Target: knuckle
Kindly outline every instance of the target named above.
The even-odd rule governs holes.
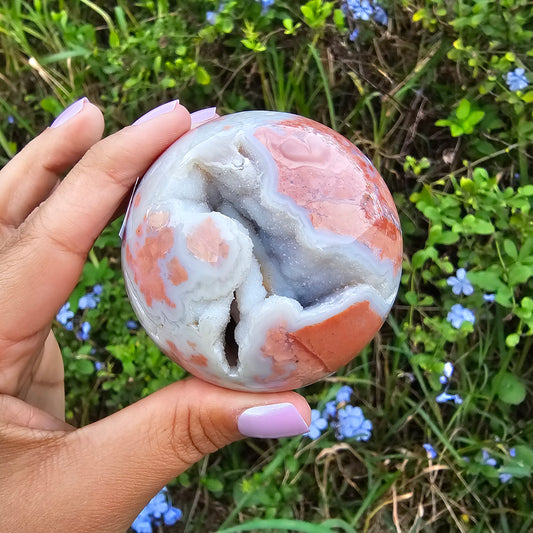
[[[76,167],[76,171],[83,175],[93,175],[97,173],[103,177],[105,182],[109,182],[128,189],[131,185],[131,175],[124,171],[125,166],[124,162],[129,161],[134,158],[134,154],[129,153],[128,147],[125,143],[121,143],[119,139],[113,137],[120,136],[120,131],[113,136],[100,141],[89,148]]]
[[[55,226],[46,210],[38,208],[27,220],[21,229],[21,241],[31,246],[36,241],[41,241],[43,238],[48,241],[54,250],[76,256],[85,261],[87,250],[75,239],[70,236],[71,232],[60,232],[56,231]]]
[[[185,414],[177,405],[174,413],[170,435],[170,445],[176,457],[188,465],[192,465],[206,455],[220,449],[229,441],[217,430],[215,425],[211,423],[210,417],[206,411],[200,408],[188,407]]]

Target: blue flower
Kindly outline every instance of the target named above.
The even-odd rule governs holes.
[[[182,511],[172,505],[165,486],[147,505],[139,514],[130,527],[137,533],[153,533],[153,526],[159,527],[163,523],[168,526],[173,525],[182,518]]]
[[[95,361],[94,364],[96,372],[97,371],[99,371],[106,367],[104,363],[99,361]]]
[[[446,362],[444,366],[443,373],[440,377],[439,380],[441,384],[446,384],[451,377],[454,371],[454,368],[452,363],[448,362]]]
[[[14,124],[15,120],[13,116],[11,115],[9,115],[7,120],[8,122],[8,124]]]
[[[436,397],[436,402],[439,403],[444,403],[449,401],[453,401],[457,404],[462,404],[463,402],[462,398],[457,394],[448,394],[447,392],[443,392]]]
[[[316,409],[312,409],[311,414],[312,415],[311,419],[311,423],[308,432],[304,434],[304,435],[309,437],[314,440],[318,438],[321,434],[327,427],[328,423],[326,419],[322,417],[320,411]]]
[[[70,303],[66,302],[59,311],[56,316],[56,320],[61,324],[67,329],[69,324],[72,325],[71,319],[74,317],[74,313],[70,309]],[[72,329],[72,327],[69,328]]]
[[[99,302],[99,298],[92,293],[88,293],[81,297],[80,298],[78,304],[79,308],[83,310],[84,309],[92,309],[96,308]]]
[[[338,391],[336,395],[336,399],[337,403],[348,402],[349,402],[351,396],[353,392],[353,388],[347,385],[346,385],[341,387]]]
[[[511,457],[516,457],[516,450],[515,448],[511,448],[510,450],[509,448],[509,453]]]
[[[455,295],[459,295],[462,293],[467,296],[471,295],[475,291],[472,285],[466,276],[466,270],[463,268],[459,268],[456,273],[456,276],[450,276],[447,280],[448,285],[452,286],[452,291]]]
[[[211,11],[207,11],[206,14],[206,20],[209,24],[214,25],[216,22],[217,12]]]
[[[437,457],[437,453],[431,444],[427,443],[425,443],[421,446],[423,446],[427,453],[429,458],[431,459],[435,459]]]
[[[135,330],[138,329],[139,325],[136,321],[132,320],[128,320],[126,323],[126,327],[131,330]]]
[[[376,4],[374,10],[375,8],[374,15],[374,20],[378,23],[383,25],[386,26],[388,22],[388,16],[384,9],[380,6]]]
[[[515,91],[525,89],[529,84],[529,83],[525,75],[525,70],[522,68],[515,68],[515,70],[511,71],[506,74],[506,82],[508,86],[511,91]]]
[[[487,302],[491,302],[495,301],[495,294],[491,293],[492,294],[484,294],[483,296],[483,300]]]
[[[337,435],[338,440],[342,440],[345,438],[354,438],[358,441],[366,441],[370,438],[372,429],[372,423],[364,417],[363,413],[360,407],[356,407],[348,405],[338,411],[338,422],[336,423]]]
[[[354,41],[356,40],[359,34],[359,30],[360,29],[356,28],[349,34],[349,40],[353,42]]]
[[[275,0],[257,0],[262,2],[262,14],[265,14],[272,5],[274,4]]]
[[[500,473],[499,476],[499,478],[502,483],[506,483],[512,479],[512,475],[508,473]]]
[[[78,333],[78,338],[81,340],[85,341],[89,339],[89,333],[91,329],[91,326],[89,322],[83,322],[80,327],[80,329]]]
[[[99,296],[102,292],[103,289],[101,284],[96,284],[98,285],[94,285],[93,290],[94,291],[92,291],[95,296]]]
[[[332,400],[326,403],[323,414],[324,417],[335,417],[337,413],[337,402]]]
[[[369,0],[347,0],[347,5],[348,9],[351,13],[352,18],[355,20],[363,20],[368,21],[375,11]]]
[[[484,449],[482,449],[482,464],[490,466],[496,467],[497,465],[496,459],[492,458],[488,452]]]
[[[465,308],[459,304],[454,304],[451,309],[447,316],[447,321],[451,323],[454,328],[459,329],[464,321],[471,322],[473,325],[475,322],[475,316],[473,312],[469,309]]]

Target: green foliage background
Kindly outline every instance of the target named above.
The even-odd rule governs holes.
[[[533,325],[533,242],[531,161],[533,133],[533,8],[528,0],[421,0],[383,1],[389,19],[386,26],[344,17],[340,2],[278,0],[265,13],[255,0],[111,1],[10,1],[0,6],[0,44],[3,56],[0,77],[0,160],[5,163],[70,103],[84,94],[103,109],[109,134],[130,123],[150,108],[177,97],[191,110],[217,105],[220,114],[250,109],[273,109],[306,115],[341,131],[370,157],[395,195],[406,243],[400,294],[389,320],[371,346],[338,374],[302,391],[313,406],[323,407],[342,383],[354,386],[357,402],[375,425],[369,442],[338,442],[330,431],[314,442],[306,438],[240,442],[204,460],[172,483],[173,500],[186,515],[174,531],[532,531],[533,412],[531,362]],[[91,340],[84,343],[58,325],[56,329],[63,350],[66,371],[68,418],[77,425],[96,420],[185,375],[161,354],[142,331],[128,330],[126,321],[134,318],[125,293],[119,262],[118,219],[98,239],[70,302],[77,320],[92,323]],[[449,390],[462,396],[462,405],[436,403],[445,361],[456,366]],[[463,266],[476,291],[470,296],[455,296],[445,280]],[[456,302],[475,311],[476,321],[456,329],[445,318]],[[102,300],[95,310],[77,310],[78,299],[96,284],[103,284]],[[505,80],[507,72],[523,67],[531,88],[511,92]],[[431,462],[421,444],[430,442],[438,452]],[[484,464],[483,449],[498,460],[498,468]],[[214,25],[206,20],[206,11],[218,11]],[[359,35],[353,43],[347,37],[357,24]],[[495,303],[484,302],[485,293],[495,294]],[[513,476],[506,484],[498,478],[503,472]],[[95,361],[105,364],[95,372]]]

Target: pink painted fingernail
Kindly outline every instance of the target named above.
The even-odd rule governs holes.
[[[290,403],[275,404],[253,407],[246,410],[238,417],[238,429],[241,434],[249,437],[266,438],[276,438],[294,436],[307,432],[309,427],[304,420],[294,405]]]
[[[84,105],[89,100],[85,97],[82,97],[73,103],[69,106],[59,115],[56,118],[53,122],[50,127],[53,128],[59,127],[81,111]]]
[[[212,107],[193,112],[190,116],[191,116],[191,129],[196,127],[215,118],[218,118],[219,116],[216,112],[216,107]]]
[[[132,125],[139,125],[147,122],[152,119],[163,114],[168,113],[174,110],[179,103],[177,98],[176,100],[168,102],[157,107],[151,110],[136,120]]]

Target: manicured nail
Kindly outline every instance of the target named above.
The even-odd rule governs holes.
[[[168,102],[159,106],[155,108],[143,115],[134,122],[133,125],[138,125],[146,122],[154,118],[163,114],[168,113],[174,110],[179,103],[178,99]]]
[[[249,408],[242,413],[238,419],[238,429],[241,434],[249,437],[266,438],[276,438],[294,436],[307,432],[309,427],[304,420],[294,405],[290,403],[280,403]]]
[[[53,122],[50,127],[53,128],[59,127],[81,111],[84,105],[89,100],[85,97],[82,97],[73,103],[69,106],[59,115],[56,118]]]
[[[215,118],[218,118],[219,116],[216,112],[216,107],[212,107],[193,112],[190,116],[191,116],[191,129],[196,127]]]

